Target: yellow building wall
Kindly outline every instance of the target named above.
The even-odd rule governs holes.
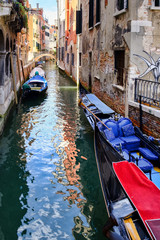
[[[33,52],[33,17],[30,13],[28,20],[28,33],[29,47],[29,51],[32,52]]]

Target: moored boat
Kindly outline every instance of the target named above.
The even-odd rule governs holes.
[[[38,66],[33,69],[32,70],[30,73],[29,78],[30,78],[34,77],[36,72],[38,72],[38,76],[39,75],[45,78],[45,72],[42,68],[42,66]]]
[[[119,180],[115,173],[113,165],[114,162],[138,165],[136,168],[136,172],[137,172],[135,181],[139,181],[143,191],[143,189],[149,181],[149,186],[156,189],[157,198],[159,198],[160,193],[158,188],[160,188],[160,169],[153,166],[159,166],[160,162],[160,155],[159,148],[153,143],[136,127],[134,127],[130,119],[119,116],[116,113],[112,112],[108,115],[104,115],[102,110],[99,116],[97,113],[100,107],[96,106],[96,102],[92,102],[90,97],[86,99],[86,94],[84,94],[79,105],[82,105],[85,114],[95,133],[95,152],[99,174],[103,193],[110,221],[104,228],[104,232],[107,237],[111,239],[160,239],[160,238],[155,238],[156,233],[152,231],[155,231],[147,224],[151,222],[152,223],[154,230],[159,222],[160,221],[151,221],[155,219],[155,214],[152,210],[152,206],[150,206],[149,210],[152,216],[150,220],[146,223],[144,219],[142,219],[137,206],[135,206],[132,200],[132,196],[128,196],[128,194]],[[133,173],[128,166],[128,172],[130,172],[128,179],[133,177]],[[114,232],[107,231],[113,226]],[[148,206],[146,206],[146,213],[148,210]],[[136,193],[136,187],[133,187]],[[91,112],[93,108],[95,112]],[[145,174],[147,178],[144,178]],[[158,214],[158,220],[160,217]],[[150,194],[152,194],[151,190]]]
[[[158,240],[160,236],[160,231],[154,230],[158,225],[160,228],[160,222],[156,221],[156,219],[160,219],[160,211],[158,207],[159,202],[160,198],[160,191],[153,182],[149,180],[143,172],[132,162],[124,161],[123,157],[120,155],[118,153],[112,145],[107,144],[107,140],[101,133],[96,125],[95,130],[95,153],[99,175],[103,194],[109,218],[109,220],[105,226],[103,230],[104,234],[110,239],[132,239],[136,240],[141,239],[156,239]],[[112,227],[113,233],[111,230]],[[153,226],[149,226],[149,224]]]
[[[30,94],[34,95],[38,95],[37,94],[41,95],[46,92],[47,88],[48,88],[48,84],[45,78],[41,76],[38,74],[37,74],[31,78],[23,84],[22,88],[23,92],[23,96],[32,95]]]

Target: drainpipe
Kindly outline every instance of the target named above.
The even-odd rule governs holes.
[[[79,34],[77,34],[77,87],[79,87],[79,49],[80,39]],[[78,9],[80,9],[80,0],[78,0]]]
[[[128,91],[129,87],[128,89],[129,82],[127,81],[129,81],[128,77],[128,73],[125,72],[126,84],[126,88],[125,101],[125,117],[129,118],[128,117],[128,111],[129,113],[128,108]]]
[[[59,31],[60,27],[59,29],[59,0],[57,0],[57,21],[58,25],[57,23],[58,27],[57,35],[58,37],[58,41],[57,41],[58,43],[57,46],[58,44],[57,49],[57,66],[59,66],[59,48],[60,44]]]

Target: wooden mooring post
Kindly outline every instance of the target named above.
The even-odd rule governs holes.
[[[18,48],[17,57],[17,61],[18,71],[20,84],[21,90],[22,88],[22,83],[21,76],[20,65],[19,54],[19,50]]]
[[[10,57],[11,63],[12,77],[14,90],[15,100],[16,106],[18,103],[17,92],[15,78],[15,74],[13,62],[13,56],[11,50],[10,51]]]

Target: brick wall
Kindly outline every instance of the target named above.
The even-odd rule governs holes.
[[[142,112],[142,118],[143,128],[143,132],[148,135],[151,135],[156,138],[159,138],[160,134],[160,129],[159,118],[157,118],[157,117],[145,112]],[[131,106],[129,106],[129,118],[132,120],[133,124],[139,127],[140,127],[140,113],[139,109]]]

